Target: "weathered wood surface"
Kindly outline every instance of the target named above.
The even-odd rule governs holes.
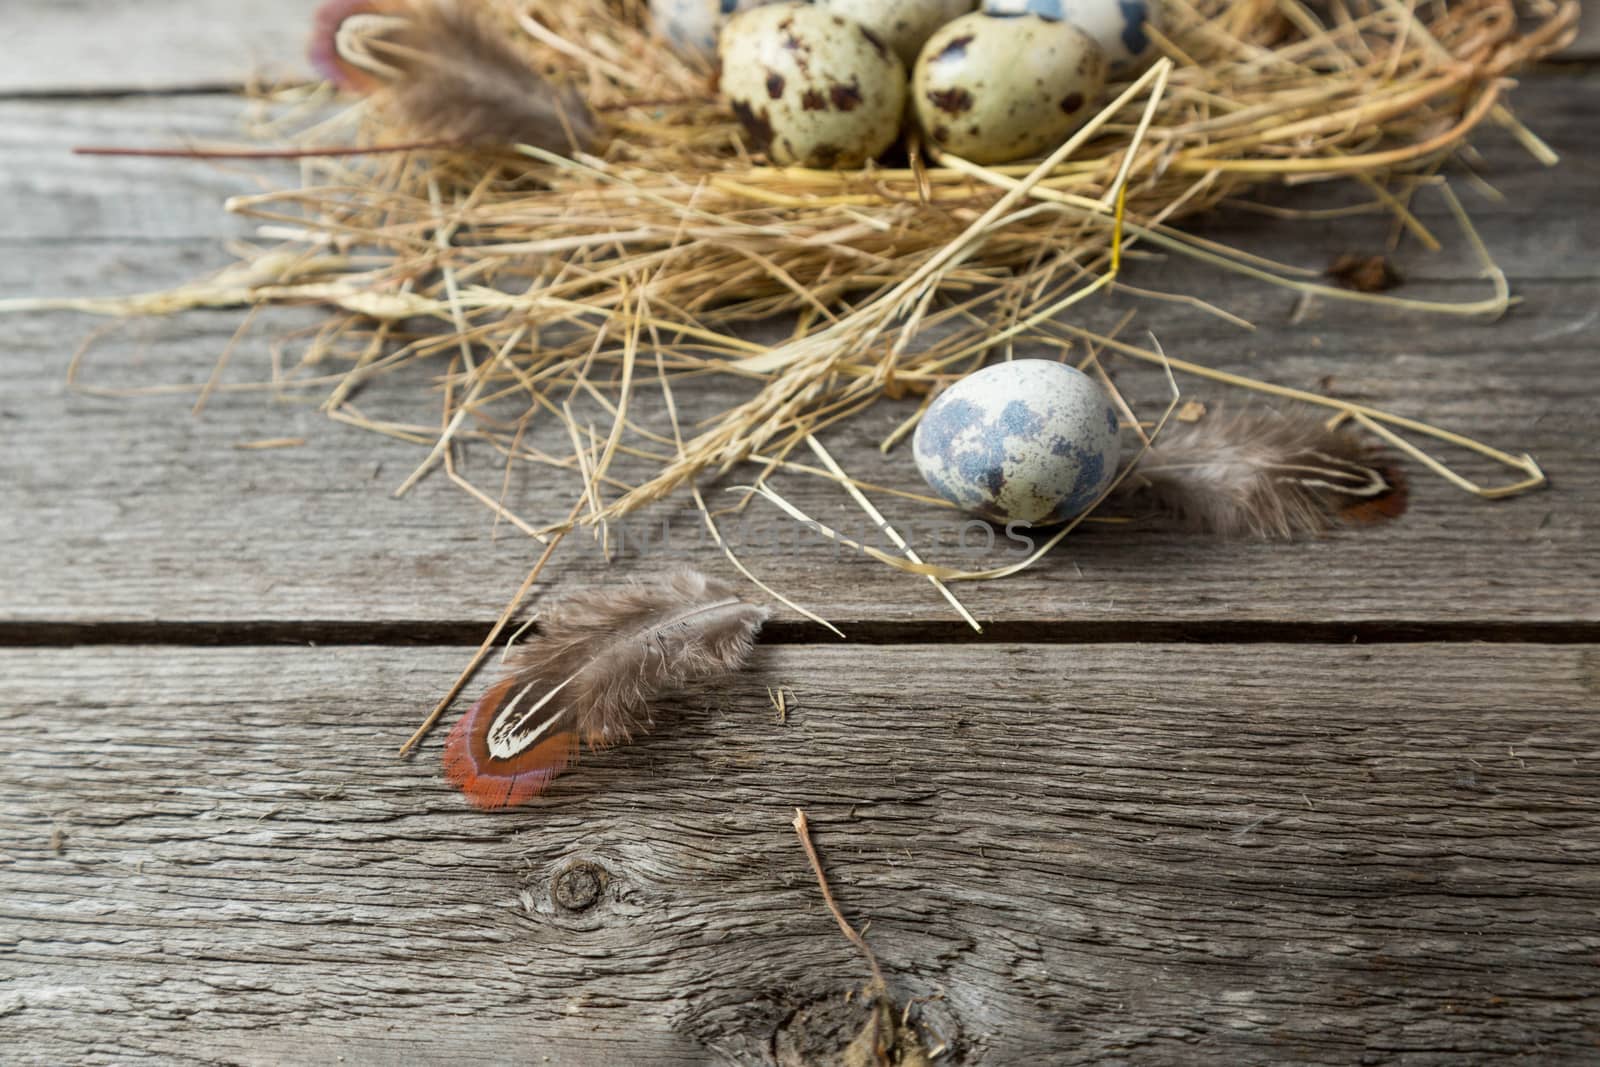
[[[0,95],[16,94],[173,91],[240,84],[248,76],[304,77],[303,45],[309,19],[320,0],[255,0],[221,5],[203,0],[148,0],[135,6],[103,0],[12,0],[8,5],[7,62],[0,66]],[[1591,14],[1581,21],[1579,36],[1562,58],[1579,61],[1600,56],[1600,20]]]
[[[288,164],[76,157],[69,154],[76,145],[173,146],[187,143],[242,142],[253,110],[231,95],[0,101],[0,142],[9,165],[0,170],[0,192],[20,208],[0,219],[0,239],[56,242],[114,239],[207,240],[248,231],[246,225],[221,213],[221,202],[230,195],[280,188],[294,172]],[[1595,279],[1600,273],[1585,251],[1600,241],[1600,223],[1594,212],[1594,185],[1600,178],[1600,155],[1591,136],[1594,104],[1600,97],[1600,72],[1581,66],[1551,68],[1527,79],[1509,97],[1514,110],[1564,158],[1559,168],[1543,167],[1499,128],[1487,125],[1474,143],[1484,156],[1475,170],[1502,195],[1496,200],[1465,179],[1464,169],[1447,170],[1501,266],[1513,281],[1531,278]],[[1392,227],[1386,218],[1341,218],[1264,224],[1261,215],[1235,209],[1206,222],[1206,233],[1303,267],[1321,271],[1335,255],[1358,248],[1381,251]],[[1466,282],[1482,275],[1439,196],[1423,194],[1416,200],[1415,211],[1451,247],[1448,254],[1429,256],[1412,242],[1402,250],[1408,279]],[[1353,186],[1323,184],[1267,194],[1269,200],[1283,207],[1321,208],[1370,199]],[[31,287],[48,291],[49,278],[37,278]]]
[[[703,1063],[711,1053],[756,1063],[797,1008],[843,1000],[865,969],[829,919],[788,821],[804,807],[844,910],[864,925],[899,998],[941,997],[922,1009],[962,1063],[1467,1063],[1518,1053],[1543,1064],[1593,1062],[1600,1026],[1595,900],[1600,887],[1600,647],[1010,646],[982,647],[764,648],[737,684],[673,702],[654,738],[587,760],[530,811],[473,814],[437,776],[437,741],[411,764],[390,755],[425,701],[454,673],[462,648],[17,649],[0,654],[7,746],[0,772],[0,1013],[10,1063],[303,1062],[401,1063],[438,1061]],[[555,887],[579,863],[605,872],[592,907],[570,908],[577,883]],[[791,685],[798,704],[780,724],[764,687]]]
[[[0,65],[0,94],[27,94],[189,90],[198,87],[238,86],[251,76],[305,78],[304,43],[310,19],[321,0],[250,0],[221,4],[200,0],[148,0],[134,5],[105,0],[7,0],[6,62]]]
[[[475,624],[492,617],[531,561],[534,545],[507,527],[490,543],[491,516],[438,476],[401,501],[390,493],[421,458],[422,449],[330,425],[314,411],[249,395],[217,399],[198,420],[174,397],[131,401],[69,394],[61,386],[62,322],[41,320],[18,326],[16,355],[5,363],[7,410],[28,451],[1,459],[20,506],[0,517],[0,555],[12,577],[0,602],[11,623],[321,621],[359,623],[439,620]],[[1572,332],[1567,287],[1533,287],[1515,325],[1526,346],[1518,355],[1473,350],[1467,333],[1418,329],[1418,346],[1440,344],[1444,351],[1375,354],[1387,331],[1346,328],[1341,338],[1356,350],[1338,359],[1311,352],[1271,356],[1276,379],[1312,386],[1328,372],[1350,393],[1534,452],[1556,480],[1553,490],[1494,505],[1472,500],[1417,473],[1414,508],[1403,522],[1303,545],[1215,545],[1149,531],[1087,529],[1041,567],[1002,583],[962,586],[961,595],[981,618],[1062,625],[1217,621],[1414,623],[1592,623],[1600,612],[1600,584],[1592,542],[1597,516],[1592,452],[1595,385],[1591,341]],[[797,553],[789,522],[757,513],[741,557],[759,574],[844,625],[951,618],[921,582],[807,540]],[[103,384],[203,379],[237,321],[221,315],[134,331],[94,362],[90,380]],[[883,460],[871,446],[895,416],[886,411],[829,436],[830,445],[860,478],[917,488],[904,453]],[[572,478],[525,471],[514,478],[508,504],[534,518],[563,514],[575,490]],[[832,487],[793,478],[777,483],[825,522],[855,523],[853,505]],[[560,556],[562,582],[591,582],[605,567],[594,543],[574,538]],[[284,436],[306,438],[307,447],[262,453],[238,451],[239,443]],[[1262,363],[1226,349],[1227,337],[1208,361],[1250,372]],[[697,529],[691,510],[661,511],[683,541]],[[690,544],[684,552],[708,566],[725,567],[713,548]],[[496,492],[501,477],[491,461],[474,469],[480,485]],[[891,520],[917,518],[917,509],[885,501]],[[262,368],[266,355],[253,345],[234,358]],[[1526,343],[1529,319],[1551,339]],[[939,558],[961,559],[948,532]],[[425,386],[413,378],[408,399],[422,399]]]
[[[1514,98],[1518,113],[1565,157],[1553,173],[1489,130],[1478,170],[1505,195],[1498,203],[1457,184],[1523,303],[1493,326],[1317,305],[1293,324],[1294,296],[1171,263],[1136,261],[1129,282],[1203,296],[1259,324],[1250,334],[1189,309],[1122,296],[1097,304],[1086,324],[1106,327],[1132,306],[1175,356],[1387,407],[1536,455],[1554,477],[1550,492],[1488,506],[1417,473],[1414,510],[1401,524],[1298,546],[1206,546],[1152,532],[1089,529],[1036,573],[960,592],[1001,644],[975,645],[931,589],[818,546],[744,548],[756,572],[842,623],[855,641],[841,647],[786,615],[735,686],[674,701],[656,738],[589,759],[533,810],[493,817],[470,812],[437,777],[438,737],[409,764],[390,752],[456,671],[531,559],[532,548],[436,476],[399,502],[390,495],[421,451],[329,423],[307,400],[223,391],[194,419],[184,395],[127,400],[64,389],[66,359],[99,320],[55,313],[0,318],[0,716],[0,1060],[9,1063],[557,1062],[770,1063],[775,1049],[839,1049],[859,1023],[863,966],[830,922],[787,822],[805,806],[844,909],[868,928],[896,994],[951,1044],[938,1063],[1332,1064],[1593,1063],[1600,1047],[1600,866],[1600,625],[1596,470],[1600,77],[1581,61],[1531,74]],[[268,6],[21,2],[0,93],[65,98],[0,101],[0,297],[141,292],[225,265],[220,240],[250,232],[219,205],[282,170],[70,157],[72,144],[237,140],[245,109],[222,95],[73,99],[74,94],[234,84],[252,61],[295,70],[307,0]],[[225,311],[125,326],[93,350],[83,381],[109,389],[204,381],[241,317]],[[1207,234],[1306,267],[1385,246],[1381,221],[1274,223],[1234,210],[1205,223]],[[1422,197],[1418,214],[1451,244],[1443,256],[1398,253],[1409,295],[1464,301],[1486,291],[1438,199]],[[858,477],[915,488],[905,455],[879,458],[874,444],[903,413],[889,405],[826,440]],[[571,480],[531,471],[512,480],[507,503],[536,520],[566,513]],[[228,382],[261,379],[274,338],[315,315],[273,314],[235,352]],[[369,413],[430,422],[422,373],[362,393]],[[560,559],[557,587],[638,573],[636,555],[608,573],[591,547],[571,544]],[[819,518],[850,521],[853,505],[826,485],[778,483]],[[1148,409],[1162,402],[1158,376],[1124,364],[1116,377]],[[1322,186],[1271,195],[1283,207],[1328,206],[1347,194]],[[466,469],[492,493],[501,475],[481,446],[466,448]],[[768,684],[798,695],[787,725],[767,705]],[[304,436],[298,449],[242,453],[240,443]],[[1186,381],[1211,402],[1240,395]],[[1199,647],[1121,642],[1196,637]],[[604,884],[583,908],[585,871]],[[922,512],[878,500],[896,521]]]
[[[1397,315],[1328,304],[1293,322],[1294,294],[1180,263],[1138,262],[1128,275],[1135,284],[1201,295],[1259,324],[1249,333],[1188,307],[1122,296],[1095,304],[1086,321],[1107,328],[1130,306],[1174,355],[1232,371],[1361,400],[1535,454],[1553,476],[1555,490],[1493,505],[1473,500],[1416,470],[1416,503],[1406,521],[1387,529],[1344,533],[1313,546],[1199,544],[1153,531],[1089,530],[1040,569],[1003,583],[960,589],[978,617],[1027,628],[1040,620],[1066,634],[1161,636],[1160,625],[1358,623],[1370,627],[1553,625],[1593,622],[1600,613],[1600,565],[1588,544],[1597,519],[1592,427],[1600,381],[1591,355],[1600,309],[1600,270],[1583,250],[1600,244],[1600,148],[1588,134],[1600,76],[1556,74],[1522,90],[1531,121],[1568,158],[1561,171],[1542,169],[1503,136],[1486,136],[1484,173],[1507,194],[1503,202],[1474,200],[1474,216],[1524,301],[1501,323]],[[123,400],[67,392],[62,381],[68,355],[98,322],[78,315],[11,316],[11,345],[0,365],[12,428],[29,451],[5,458],[25,505],[0,517],[0,560],[15,577],[0,600],[0,616],[10,623],[232,623],[433,624],[473,629],[495,613],[528,564],[532,545],[506,525],[499,543],[485,544],[492,517],[437,474],[402,502],[389,496],[424,450],[325,423],[309,402],[283,402],[261,393],[218,394],[202,418],[189,418],[184,397]],[[163,126],[224,138],[240,121],[234,101],[187,98],[87,106],[57,102],[0,105],[6,136],[25,165],[0,175],[0,190],[17,204],[0,237],[32,252],[0,263],[0,290],[19,296],[125,293],[174,284],[226,263],[219,238],[244,231],[218,205],[260,175],[236,168],[72,158],[66,148],[83,140],[153,140]],[[785,518],[757,510],[743,557],[762,576],[853,631],[929,619],[961,625],[929,588],[859,558],[839,561],[820,543],[792,549],[796,532]],[[82,380],[97,389],[204,382],[240,319],[221,311],[126,327],[93,351]],[[1208,232],[1313,267],[1350,248],[1382,248],[1383,223],[1283,223],[1273,244],[1256,216],[1234,211],[1208,224]],[[854,474],[875,483],[921,488],[903,450],[884,459],[873,446],[911,408],[889,404],[828,437]],[[1456,238],[1451,254],[1400,253],[1413,295],[1467,301],[1487,292]],[[575,479],[527,470],[512,479],[506,505],[536,523],[566,514]],[[421,373],[380,382],[360,398],[368,413],[426,425],[436,420]],[[229,381],[263,380],[274,337],[315,318],[292,312],[269,318],[234,354]],[[854,525],[860,514],[833,486],[793,476],[777,484],[825,522]],[[1149,367],[1119,366],[1117,378],[1153,414],[1163,401],[1161,376]],[[589,582],[603,566],[598,549],[575,541],[563,551],[563,581]],[[468,449],[466,468],[484,490],[497,494],[502,474],[487,448]],[[683,510],[650,513],[681,541],[699,536],[695,515]],[[303,436],[307,448],[265,453],[238,452],[240,443]],[[1245,395],[1186,379],[1195,396],[1237,405]],[[961,562],[952,523],[929,554]],[[1437,198],[1423,196],[1418,210],[1452,239]],[[927,519],[924,510],[880,499],[892,521]],[[643,393],[634,411],[663,420],[658,400]],[[812,576],[820,565],[846,578],[818,589]],[[709,545],[685,549],[707,565],[723,566]],[[1460,573],[1491,575],[1490,581],[1463,588]],[[1300,191],[1282,202],[1308,204],[1317,191]]]

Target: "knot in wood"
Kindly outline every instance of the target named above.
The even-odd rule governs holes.
[[[605,882],[605,871],[596,864],[586,861],[574,861],[566,866],[554,879],[552,893],[555,904],[562,909],[575,912],[587,910],[599,901]]]

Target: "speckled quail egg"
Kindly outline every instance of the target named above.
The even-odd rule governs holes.
[[[1120,456],[1119,419],[1105,391],[1096,381],[1072,367],[1047,360],[1025,359],[991,365],[956,382],[935,399],[920,421],[914,437],[914,460],[927,483],[946,500],[993,521],[1047,524],[1065,521],[1089,507],[1114,479]]]
[[[933,145],[978,163],[1000,163],[1035,155],[1057,147],[1094,112],[1094,104],[1105,83],[1106,67],[1103,51],[1087,34],[1065,22],[1049,21],[1036,16],[996,17],[979,12],[964,16],[942,27],[926,43],[916,65],[912,88],[915,113],[923,131]]]
[[[1133,73],[1154,55],[1154,45],[1145,28],[1147,23],[1160,25],[1161,0],[983,0],[982,11],[998,16],[1032,14],[1049,19],[1067,21],[1083,30],[1096,40],[1106,52],[1111,76]]]
[[[950,21],[977,8],[977,0],[816,0],[819,7],[860,23],[887,43],[910,69],[914,64],[922,46],[935,30]]]
[[[715,55],[719,30],[734,13],[773,2],[773,0],[650,0],[649,8],[654,26],[680,52],[708,57]]]
[[[721,88],[744,127],[754,148],[765,152],[777,164],[825,168],[856,167],[887,149],[897,138],[905,105],[907,76],[903,64],[881,39],[852,20],[801,3],[780,3],[735,14],[720,36]]]

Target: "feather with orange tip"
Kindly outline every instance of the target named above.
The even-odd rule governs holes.
[[[444,751],[445,774],[477,808],[494,809],[521,804],[542,792],[576,758],[580,743],[597,750],[629,740],[652,726],[651,703],[662,691],[736,671],[748,655],[767,610],[741,601],[730,587],[683,569],[656,582],[577,593],[541,613],[539,635],[517,651],[509,671],[454,725]]]
[[[370,97],[414,130],[449,144],[482,147],[528,144],[564,153],[592,145],[597,132],[593,114],[576,91],[559,89],[540,75],[512,40],[517,30],[494,23],[482,5],[465,0],[326,0],[315,16],[308,56],[316,69],[341,89]]]
[[[1369,444],[1312,416],[1285,416],[1267,412],[1243,412],[1169,430],[1155,439],[1117,489],[1117,496],[1173,519],[1192,531],[1224,537],[1290,538],[1322,532],[1337,522],[1371,522],[1400,517],[1407,507],[1408,490],[1400,471]]]

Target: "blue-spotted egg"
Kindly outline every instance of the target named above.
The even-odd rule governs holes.
[[[983,0],[982,11],[999,16],[1032,14],[1048,19],[1068,22],[1081,28],[1098,42],[1106,53],[1114,77],[1133,73],[1154,55],[1154,44],[1146,30],[1146,23],[1160,25],[1160,0]]]
[[[978,0],[817,0],[818,6],[833,13],[856,21],[874,33],[898,54],[909,70],[914,64],[922,46],[932,33],[947,22],[976,9]]]
[[[1070,366],[1046,360],[1026,359],[990,365],[960,380],[939,395],[924,414],[915,433],[913,452],[918,469],[931,487],[948,501],[993,521],[1048,524],[1066,521],[1086,509],[1103,493],[1115,476],[1120,456],[1119,418],[1104,389],[1093,379]]]
[[[1093,114],[1105,81],[1106,63],[1103,51],[1091,37],[1071,24],[1032,16],[1002,17],[976,12],[951,21],[934,33],[925,44],[914,70],[912,96],[917,121],[931,145],[977,163],[1001,163],[1041,154],[1057,147]]]
[[[650,0],[649,8],[654,26],[678,51],[710,58],[716,53],[718,33],[729,17],[737,12],[768,3],[774,0]]]

